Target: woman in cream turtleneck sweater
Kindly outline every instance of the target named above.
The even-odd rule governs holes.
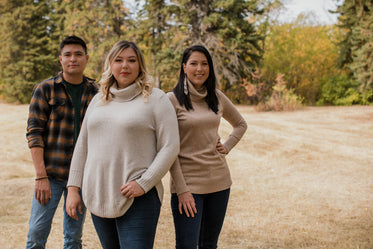
[[[164,92],[158,89],[152,89],[152,83],[145,66],[143,56],[137,46],[133,42],[121,41],[115,44],[106,58],[104,70],[100,83],[101,89],[91,102],[85,116],[73,155],[68,182],[68,192],[66,210],[70,216],[76,219],[82,205],[78,192],[81,188],[84,203],[92,215],[92,220],[103,248],[108,249],[126,248],[137,249],[148,249],[153,247],[154,240],[163,194],[163,188],[161,179],[167,172],[176,158],[179,151],[179,138],[176,116],[171,103]]]
[[[170,170],[171,176],[171,203],[175,226],[176,242],[176,249],[198,249],[217,248],[218,239],[223,223],[228,202],[230,187],[232,183],[229,170],[225,156],[239,141],[247,129],[247,124],[230,100],[220,91],[216,87],[216,80],[211,56],[204,46],[192,46],[184,51],[178,84],[168,95],[176,112],[179,126],[180,142],[180,151],[177,159]],[[222,145],[218,131],[221,118],[226,120],[232,125],[233,131]]]

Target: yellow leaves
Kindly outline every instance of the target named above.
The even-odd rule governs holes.
[[[306,26],[295,23],[287,24],[273,26],[268,38],[267,37],[262,69],[263,79],[273,81],[278,74],[283,73],[288,81],[288,87],[296,89],[294,90],[305,98],[306,102],[313,103],[318,93],[320,83],[323,78],[333,75],[338,74],[337,63],[338,53],[338,49],[335,42],[336,32],[332,26]]]

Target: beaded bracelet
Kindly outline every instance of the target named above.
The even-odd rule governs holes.
[[[44,177],[35,178],[35,181],[37,181],[48,178],[48,176],[42,176]]]

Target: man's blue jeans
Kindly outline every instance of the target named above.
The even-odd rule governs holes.
[[[176,243],[176,249],[216,249],[220,232],[223,225],[230,193],[230,189],[208,194],[193,194],[196,205],[197,212],[194,217],[187,217],[184,212],[180,214],[178,205],[179,205],[177,194],[172,194],[171,199],[171,205],[173,216],[175,229]]]
[[[62,181],[50,180],[50,182],[52,197],[46,205],[41,205],[35,198],[35,194],[33,197],[31,210],[31,214],[29,222],[29,231],[27,239],[26,249],[40,249],[44,248],[51,229],[52,220],[59,203],[62,195],[64,196],[64,200],[66,201],[67,191],[66,185],[68,181]],[[82,241],[81,239],[86,210],[86,209],[83,203],[83,214],[78,214],[79,220],[72,219],[66,212],[64,203],[63,211],[64,213],[63,222],[64,244],[64,249],[82,249]]]
[[[104,218],[96,216],[92,213],[92,220],[101,243],[103,249],[128,249],[149,249],[153,248],[154,241],[158,219],[160,214],[160,210],[161,204],[155,187],[149,192],[142,196],[135,198],[133,203],[127,212],[123,216],[116,218]]]

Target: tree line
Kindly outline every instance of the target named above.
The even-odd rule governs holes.
[[[136,11],[128,7],[128,2],[119,0],[3,0],[0,3],[0,67],[0,96],[8,102],[27,103],[31,96],[31,92],[35,84],[44,79],[52,76],[61,70],[58,60],[59,43],[65,36],[74,34],[81,37],[87,42],[90,59],[85,74],[98,80],[101,74],[106,53],[116,41],[123,39],[136,42],[145,54],[147,64],[155,80],[156,86],[165,91],[170,91],[176,83],[181,55],[185,48],[193,44],[200,44],[206,46],[212,54],[220,87],[235,103],[248,104],[256,104],[272,97],[281,74],[281,85],[298,98],[303,104],[320,105],[331,104],[335,105],[366,104],[373,102],[373,68],[372,58],[373,28],[372,1],[337,0],[339,20],[337,25],[318,24],[312,16],[301,16],[293,23],[281,23],[274,18],[283,6],[281,0],[167,0],[146,0],[136,1]],[[257,91],[248,94],[249,86]]]

